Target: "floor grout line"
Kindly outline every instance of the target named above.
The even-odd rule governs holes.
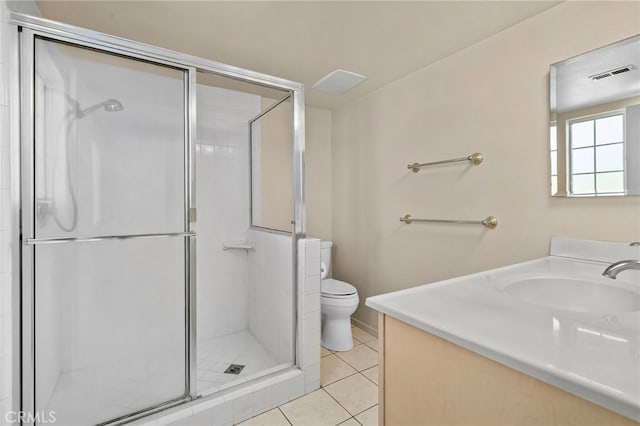
[[[353,415],[353,417],[357,416],[372,408],[380,404],[377,401],[376,404],[372,405],[361,411],[356,414]]]
[[[330,393],[322,387],[320,388],[323,390],[333,399],[354,418],[354,420],[360,424],[361,424],[356,418],[355,420],[355,416],[359,415],[368,410],[378,405],[379,405],[379,401],[376,401],[376,403],[355,414],[351,414],[351,412],[345,407]],[[366,378],[367,377],[360,373],[355,373],[361,375]],[[348,376],[352,377],[356,375],[354,374],[350,376]],[[343,380],[349,377],[344,377],[346,378],[342,379],[340,380]],[[375,383],[373,384],[377,387]],[[338,382],[333,382],[336,383]],[[349,419],[345,420],[346,421]]]
[[[370,378],[365,375],[361,372],[358,372],[361,374],[367,379],[375,385],[378,386],[380,386]],[[372,366],[371,368],[373,368]]]
[[[350,417],[353,417],[349,410],[348,410],[334,397],[329,392],[324,389],[321,389],[341,407],[348,413]],[[343,421],[347,421],[350,419],[347,419]]]
[[[280,407],[282,406],[277,406],[279,407],[276,407],[284,417],[291,426],[293,426],[293,425],[292,421],[288,418],[282,409]]]
[[[326,385],[321,385],[321,388],[323,388],[327,386],[329,386],[338,382],[342,380],[346,379],[360,373],[357,371],[353,373],[336,380],[330,383],[324,384]]]
[[[376,362],[376,364],[367,367],[361,370],[360,370],[341,357],[339,355],[335,354],[337,357],[348,365],[353,368],[358,372],[360,372],[368,369],[378,365],[378,362]],[[371,349],[370,347],[369,349]]]

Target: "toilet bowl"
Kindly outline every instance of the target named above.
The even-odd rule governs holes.
[[[356,287],[348,283],[330,278],[328,278],[330,266],[332,242],[323,241],[321,248],[321,299],[320,297],[322,320],[321,343],[325,348],[336,351],[350,351],[353,347],[350,318],[357,308],[359,303],[359,298]]]

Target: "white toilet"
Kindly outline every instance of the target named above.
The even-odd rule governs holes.
[[[350,317],[358,307],[359,299],[356,288],[352,284],[329,278],[329,273],[331,261],[331,255],[332,241],[321,241],[321,304],[322,324],[321,343],[325,348],[336,351],[350,351],[353,347]]]

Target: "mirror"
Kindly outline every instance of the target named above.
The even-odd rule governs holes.
[[[604,47],[552,65],[550,69],[550,146],[551,168],[551,194],[555,196],[572,197],[640,195],[640,35]]]

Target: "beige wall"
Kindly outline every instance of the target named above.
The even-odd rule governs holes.
[[[307,231],[309,237],[331,240],[332,234],[332,209],[331,138],[331,112],[328,110],[306,106],[306,121],[305,184]]]
[[[549,188],[549,98],[548,73],[550,64],[639,33],[640,2],[567,2],[335,110],[332,117],[332,229],[334,242],[334,277],[353,283],[358,288],[362,302],[354,317],[375,327],[377,315],[363,305],[365,297],[547,255],[551,236],[623,241],[640,240],[640,198],[551,199]],[[497,217],[500,225],[494,231],[478,226],[413,224],[404,226],[398,219],[407,212],[417,217],[479,219],[491,214]],[[414,174],[405,169],[407,164],[461,156],[480,151],[487,157],[481,166],[453,165],[433,167]]]
[[[291,182],[291,113],[290,104],[286,103],[273,110],[263,117],[261,124],[262,139],[261,158],[261,197],[262,209],[261,225],[273,229],[290,230],[292,217]],[[305,196],[307,227],[307,233],[309,237],[331,240],[332,221],[331,170],[331,111],[306,105],[305,110]],[[263,98],[263,109],[267,108],[275,102],[271,99]]]
[[[256,200],[258,190],[253,193],[255,207],[259,203],[261,207],[254,209],[252,223],[267,228],[285,231],[292,231],[293,208],[292,175],[291,163],[292,155],[292,126],[293,112],[291,102],[285,101],[261,117],[258,122],[254,122],[254,126],[260,126],[260,174],[261,178],[259,195],[260,201]],[[277,100],[262,97],[262,110],[264,111],[275,104]]]

